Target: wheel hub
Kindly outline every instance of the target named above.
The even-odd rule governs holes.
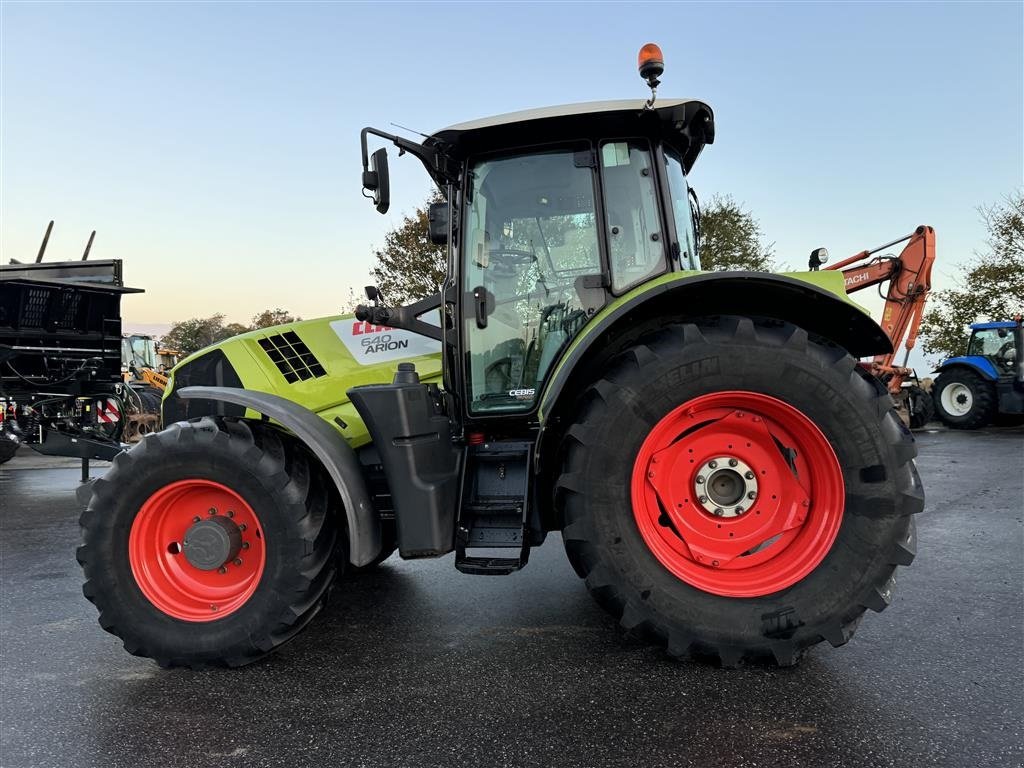
[[[200,570],[209,571],[218,569],[230,561],[234,560],[242,549],[242,535],[240,527],[230,518],[222,515],[200,520],[189,527],[182,542],[182,551],[189,564]]]
[[[947,413],[957,416],[963,416],[969,413],[973,406],[973,394],[970,388],[961,382],[954,382],[943,389],[940,398],[943,406]]]
[[[706,462],[699,468],[694,480],[693,492],[699,503],[707,512],[717,517],[735,518],[748,511],[757,499],[758,484],[756,474],[750,466],[735,456],[718,456]]]
[[[176,619],[195,622],[213,621],[232,613],[246,604],[259,585],[267,560],[266,539],[256,512],[238,492],[223,484],[203,478],[191,478],[170,483],[158,489],[141,506],[129,531],[128,543],[130,567],[139,589],[156,609]]]

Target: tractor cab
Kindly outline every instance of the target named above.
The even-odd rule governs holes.
[[[466,138],[480,148],[465,160],[465,181],[453,250],[459,257],[454,281],[463,300],[461,319],[466,405],[470,417],[531,411],[552,364],[594,313],[633,287],[672,270],[699,270],[695,225],[683,158],[687,145],[681,133],[673,145],[661,136],[664,123],[684,124],[710,111],[691,102],[672,102],[656,110],[643,111],[636,103],[613,102],[550,110],[552,116],[512,115],[504,119],[521,125],[520,135],[527,146],[494,153],[486,148],[486,121],[442,132],[454,143]],[[605,135],[588,133],[593,114],[607,117]]]
[[[364,156],[369,159],[363,185],[380,207],[387,208],[386,155],[380,149],[371,157],[364,147],[369,134],[392,140],[402,149],[418,155],[446,195],[430,212],[432,241],[450,245],[449,271],[443,292],[435,302],[417,305],[415,311],[432,311],[445,304],[445,340],[457,351],[445,385],[449,391],[464,393],[463,413],[469,421],[532,412],[556,361],[593,316],[635,287],[670,272],[700,270],[697,248],[699,213],[686,177],[704,145],[713,141],[713,115],[709,106],[696,100],[641,101],[631,100],[576,104],[508,114],[461,124],[438,131],[419,145],[372,129],[363,130]],[[365,308],[367,320],[417,330],[405,308]]]
[[[1008,374],[1015,371],[1021,354],[1020,325],[1014,322],[1004,321],[1002,322],[976,323],[971,326],[972,331],[967,350],[967,356],[985,357],[1002,374]]]
[[[121,365],[123,376],[127,381],[136,378],[136,373],[144,369],[157,369],[157,353],[156,344],[152,337],[138,334],[123,334],[121,342]]]

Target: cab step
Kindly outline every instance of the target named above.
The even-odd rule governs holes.
[[[530,490],[530,471],[533,443],[524,441],[497,441],[468,447],[466,458],[458,523],[456,529],[456,567],[460,572],[477,575],[505,575],[523,568],[528,562],[530,542],[527,530]],[[508,557],[502,553],[494,550],[508,550]]]

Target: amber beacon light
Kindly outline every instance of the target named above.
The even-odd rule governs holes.
[[[660,84],[658,79],[664,70],[664,58],[661,50],[659,46],[653,43],[646,43],[640,50],[638,56],[638,67],[640,76],[646,80],[649,86],[653,89]]]

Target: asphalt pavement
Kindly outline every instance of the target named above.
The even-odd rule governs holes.
[[[619,633],[571,570],[557,535],[532,554],[528,568],[509,577],[472,577],[455,572],[451,556],[434,561],[389,560],[375,572],[347,580],[312,626],[275,656],[239,671],[165,670],[128,654],[96,623],[96,611],[82,596],[76,561],[78,464],[21,455],[0,469],[0,767],[237,766],[587,766],[858,766],[1018,766],[1024,762],[1024,532],[1024,428],[972,432],[930,431],[919,433],[921,471],[929,501],[918,521],[919,555],[913,567],[901,570],[896,597],[887,612],[867,615],[853,641],[841,649],[817,647],[797,669],[745,668],[730,671],[671,659]]]

